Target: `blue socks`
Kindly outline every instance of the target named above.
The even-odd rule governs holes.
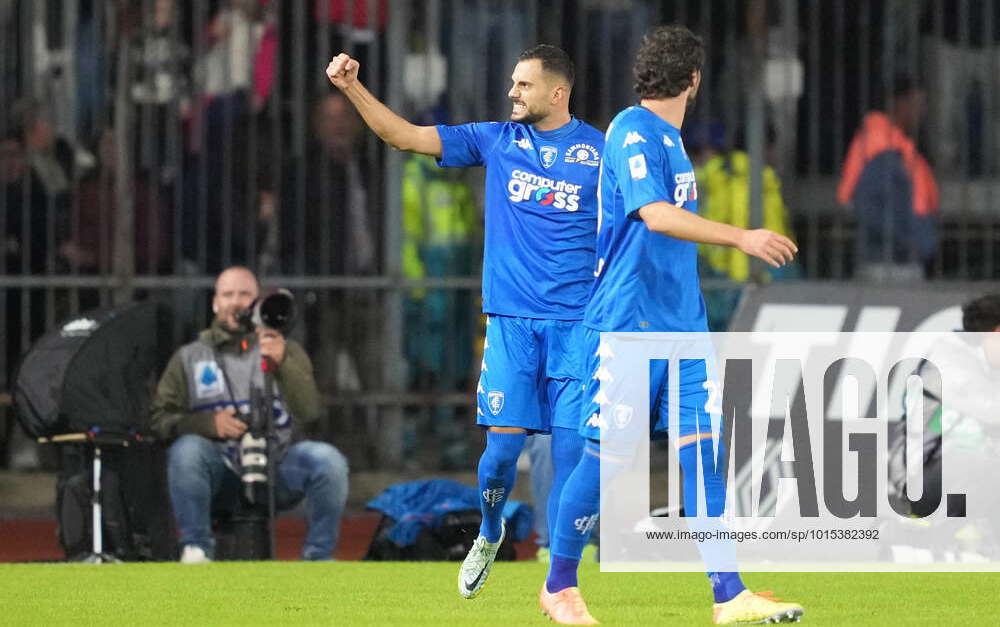
[[[724,512],[726,496],[725,478],[721,462],[717,469],[713,438],[705,438],[679,448],[678,454],[683,473],[683,492],[685,513],[688,517],[689,526],[711,528],[722,527],[718,518]],[[712,585],[715,602],[722,603],[732,599],[745,589],[738,572],[734,572],[736,565],[734,548],[731,541],[700,542],[698,547],[707,568],[729,567],[733,571],[720,571],[710,570],[707,574]],[[708,518],[694,518],[696,514],[705,515],[698,507],[698,454],[700,450],[701,468],[704,483],[705,501]],[[725,460],[725,452],[720,441],[719,460]]]
[[[704,516],[706,512],[698,510],[698,448],[701,453],[701,466],[704,483],[705,501],[708,517],[720,517],[724,510],[726,497],[725,483],[721,461],[718,468],[714,467],[716,461],[713,449],[714,438],[705,438],[679,448],[678,454],[681,467],[683,471],[683,495],[685,514],[691,518],[699,514]],[[720,442],[720,460],[725,460],[725,450]]]
[[[549,573],[546,580],[546,588],[548,592],[553,594],[569,587],[576,587],[578,584],[577,572],[580,561],[580,557],[574,558],[566,557],[559,555],[551,554],[550,559],[550,566]]]
[[[551,538],[551,557],[550,568],[545,587],[551,594],[577,585],[577,570],[583,550],[587,543],[592,529],[596,523],[600,506],[600,470],[599,443],[587,442],[579,462],[566,481],[561,491],[557,519]]]
[[[478,473],[482,519],[480,533],[488,542],[495,543],[500,539],[502,513],[508,497],[514,486],[517,471],[516,463],[526,441],[527,433],[499,433],[487,430],[487,446],[479,462]]]
[[[553,479],[547,504],[548,537],[551,545],[555,532],[561,492],[569,477],[579,463],[583,449],[585,440],[576,429],[552,426],[551,448],[553,472]]]
[[[551,560],[546,586],[549,593],[556,593],[566,588],[578,585],[577,571],[582,553],[598,517],[600,505],[600,444],[587,440],[579,462],[570,474],[560,492],[553,485],[553,494],[560,494],[558,513],[550,534],[551,548]],[[702,472],[704,476],[706,505],[710,517],[708,525],[718,524],[725,507],[725,484],[721,465],[716,469],[713,439],[707,438],[680,448],[679,455],[684,475],[684,490],[685,512],[698,512],[697,500],[698,455],[700,451]],[[716,543],[698,543],[706,564],[718,564],[728,567],[732,570],[713,570],[708,573],[716,603],[728,602],[746,588],[735,568],[735,553],[731,542]],[[556,435],[558,431],[553,429],[553,455],[556,456]],[[706,519],[688,519],[695,524]]]
[[[715,603],[723,603],[733,599],[746,588],[741,579],[738,572],[708,572],[708,576],[712,585],[714,599]]]

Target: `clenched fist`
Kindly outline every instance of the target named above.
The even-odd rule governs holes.
[[[341,53],[334,57],[327,66],[326,73],[332,84],[341,90],[345,89],[357,80],[358,72],[360,65],[358,61],[352,58],[345,53]]]

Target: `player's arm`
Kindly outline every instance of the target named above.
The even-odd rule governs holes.
[[[365,122],[381,139],[394,148],[400,150],[425,154],[440,158],[442,154],[442,144],[436,127],[415,125],[400,117],[371,94],[358,79],[359,62],[342,53],[332,59],[325,70],[329,79],[353,104]]]
[[[657,201],[642,206],[637,213],[649,230],[680,239],[697,243],[723,245],[737,248],[746,254],[758,257],[774,267],[779,267],[792,260],[798,248],[789,238],[766,229],[756,229],[750,230],[703,218],[683,208],[664,201]]]

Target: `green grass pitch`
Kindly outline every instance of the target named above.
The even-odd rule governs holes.
[[[457,563],[379,563],[345,562],[309,563],[257,563],[80,565],[76,564],[0,564],[0,625],[396,625],[548,625],[537,608],[537,593],[545,574],[545,565],[526,562],[498,563],[481,595],[472,601],[460,598],[456,591]],[[744,576],[751,589],[774,589],[778,596],[803,603],[806,611],[802,624],[829,625],[925,625],[994,623],[1000,574],[800,574],[750,573]],[[709,625],[711,615],[710,589],[705,576],[691,573],[651,574],[600,573],[594,564],[583,567],[580,580],[591,611],[603,624],[636,626],[654,624]]]

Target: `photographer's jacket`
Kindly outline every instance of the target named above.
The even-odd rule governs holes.
[[[222,440],[217,438],[214,423],[215,411],[236,405],[238,417],[249,412],[251,399],[262,393],[264,385],[263,374],[260,370],[260,352],[256,335],[231,331],[215,320],[211,327],[201,332],[198,339],[180,348],[172,357],[158,384],[152,411],[152,429],[159,438],[166,440],[188,433],[197,434],[215,441],[234,470],[238,470],[238,439]],[[298,342],[287,340],[284,359],[275,374],[275,425],[279,441],[279,460],[291,441],[294,423],[314,420],[319,412],[319,398],[309,357]]]

